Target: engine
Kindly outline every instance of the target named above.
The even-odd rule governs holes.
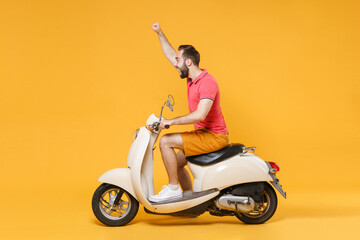
[[[249,183],[233,186],[223,191],[223,195],[216,199],[214,203],[217,208],[221,210],[225,210],[235,212],[239,212],[248,213],[252,211],[257,208],[257,207],[262,201],[264,193],[264,182],[257,182],[255,183]]]
[[[235,196],[231,194],[227,194],[220,197],[220,198],[215,201],[215,205],[220,209],[222,209],[239,212],[246,212],[244,213],[250,212],[254,209],[255,205],[255,201],[250,197],[244,196]]]

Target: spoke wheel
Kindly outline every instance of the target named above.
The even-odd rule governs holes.
[[[235,214],[236,217],[243,222],[249,224],[259,224],[263,223],[267,221],[272,217],[276,210],[277,206],[277,197],[275,192],[273,188],[267,183],[265,183],[264,190],[264,196],[263,194],[262,202],[258,203],[256,203],[255,209],[252,211],[248,213],[243,213],[239,212]]]
[[[94,193],[92,201],[92,208],[95,215],[99,221],[106,225],[111,226],[121,226],[125,225],[131,221],[136,215],[138,210],[139,204],[137,200],[127,192],[119,187],[109,184],[104,183],[98,187]],[[117,196],[119,198],[116,205]]]

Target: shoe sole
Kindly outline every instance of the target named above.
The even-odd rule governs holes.
[[[168,201],[177,200],[183,198],[182,194],[181,196],[177,196],[164,199],[158,200],[154,200],[150,198],[147,199],[150,201],[156,203],[164,202]]]

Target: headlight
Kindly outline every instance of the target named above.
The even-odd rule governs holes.
[[[136,129],[132,134],[131,137],[131,142],[133,142],[136,138],[138,134],[139,130],[140,129]]]

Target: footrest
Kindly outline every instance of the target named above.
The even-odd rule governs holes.
[[[210,194],[215,193],[213,192],[219,191],[218,189],[214,188],[215,189],[211,189],[199,192],[194,192],[183,195],[183,197],[181,198],[170,200],[159,202],[153,202],[149,200],[150,203],[154,206],[164,204],[179,202],[185,201],[193,199],[204,196]]]

